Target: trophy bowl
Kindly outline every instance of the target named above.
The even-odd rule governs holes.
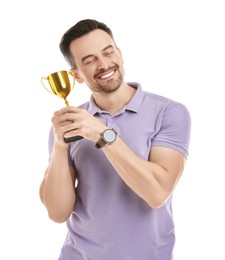
[[[69,104],[67,98],[67,97],[74,87],[75,85],[75,80],[71,72],[69,72],[64,70],[62,71],[58,71],[53,73],[46,77],[42,77],[41,80],[42,84],[47,91],[59,97],[64,99],[66,105],[68,106]]]

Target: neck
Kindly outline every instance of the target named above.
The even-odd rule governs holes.
[[[99,107],[103,110],[108,112],[113,115],[114,114],[115,114],[123,108],[130,100],[133,96],[136,90],[135,88],[129,86],[128,84],[124,83],[123,83],[120,88],[115,91],[116,92],[108,93],[100,93],[95,92],[94,91],[93,96],[98,107]]]

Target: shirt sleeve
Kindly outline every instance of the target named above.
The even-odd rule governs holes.
[[[171,102],[163,109],[160,116],[156,126],[158,130],[152,142],[152,146],[162,146],[177,150],[183,154],[187,157],[188,155],[190,138],[191,128],[191,120],[189,112],[187,108],[183,104]]]

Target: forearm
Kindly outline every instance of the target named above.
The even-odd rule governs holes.
[[[68,218],[72,211],[74,206],[76,197],[75,194],[75,186],[74,188],[75,175],[74,178],[71,174],[71,170],[68,161],[67,148],[63,148],[54,146],[53,155],[45,177],[43,181],[42,188],[42,200],[48,211],[49,217],[53,220],[57,222],[63,222]]]
[[[143,159],[137,155],[124,143],[122,139],[118,137],[115,143],[104,147],[103,150],[108,159],[111,163],[117,172],[127,185],[138,195],[144,200],[152,207],[160,207],[166,200],[171,193],[172,187],[168,185],[167,176],[167,170],[163,168],[155,163]]]

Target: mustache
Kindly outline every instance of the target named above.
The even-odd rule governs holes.
[[[118,65],[113,65],[115,66],[112,66],[107,69],[102,69],[95,74],[94,77],[95,79],[102,75],[103,74],[105,74],[113,70],[114,70],[118,69]]]

